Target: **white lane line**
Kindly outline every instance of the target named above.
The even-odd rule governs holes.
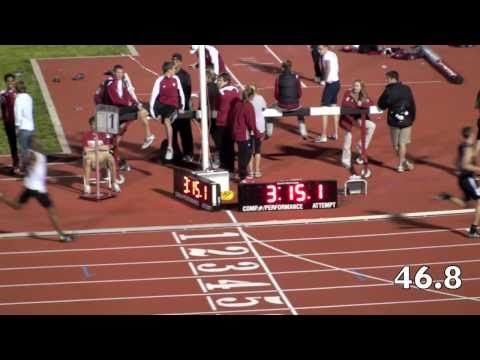
[[[354,276],[358,276],[358,272],[328,264],[326,263],[313,260],[300,255],[293,254],[263,242],[246,233],[245,233],[248,238],[257,243],[272,250],[285,255],[289,255],[294,258],[311,263],[319,265],[323,267],[332,269],[354,275]],[[445,295],[453,297],[465,299],[465,300],[480,301],[475,298],[467,297],[438,290],[427,289],[418,289],[423,291],[432,293]],[[361,273],[362,277],[378,281],[389,284],[394,285],[394,281]],[[413,288],[418,288],[412,285]]]
[[[242,237],[245,241],[250,250],[255,256],[257,260],[261,265],[276,290],[293,315],[299,315],[295,309],[287,297],[282,289],[277,282],[275,278],[263,259],[257,251],[241,227],[237,228]],[[230,210],[226,211],[232,222],[238,224],[238,222]]]
[[[82,178],[82,176],[80,175],[62,175],[58,176],[49,176],[45,179],[55,179],[72,178]],[[23,178],[0,178],[0,181],[23,181]]]
[[[35,76],[37,80],[43,97],[46,105],[49,116],[54,128],[57,138],[59,144],[61,148],[63,153],[68,154],[72,153],[71,149],[67,140],[65,134],[61,121],[59,117],[54,103],[40,67],[36,59],[30,59],[31,65]]]
[[[465,230],[465,228],[459,228],[455,229],[447,229],[411,231],[401,232],[364,234],[331,236],[299,238],[273,239],[261,240],[267,243],[284,242],[316,241],[323,240],[335,240],[344,239],[365,238],[413,235],[444,232],[457,231]],[[60,249],[42,250],[18,251],[10,251],[0,252],[0,256],[5,255],[23,255],[60,253],[77,252],[104,251],[114,251],[142,249],[166,248],[183,246],[185,245],[171,244],[165,245],[146,245],[109,247],[87,248]],[[218,242],[196,243],[186,244],[186,246],[212,246],[238,244],[244,244],[244,241],[226,241],[224,242]],[[451,246],[456,246],[456,244],[452,244]],[[431,245],[434,247],[438,245]]]
[[[394,305],[410,304],[419,303],[430,303],[435,302],[458,301],[465,301],[468,299],[456,298],[439,298],[441,299],[421,300],[398,301],[386,302],[367,303],[347,304],[330,305],[314,306],[298,307],[297,309],[302,310],[327,309],[334,308],[357,307],[373,306]],[[480,297],[468,298],[471,300],[479,301]]]
[[[83,266],[99,267],[112,266],[144,265],[157,264],[170,264],[190,262],[202,262],[206,259],[199,258],[195,259],[173,260],[144,261],[134,262],[104,263],[80,264],[47,265],[38,266],[18,267],[0,268],[0,271],[37,270],[44,269],[67,268],[73,268]],[[345,251],[335,252],[310,252],[298,254],[294,256],[315,256],[349,255],[356,254],[375,253],[399,251],[423,250],[428,249],[432,250],[437,249],[457,247],[469,247],[480,246],[480,243],[468,243],[464,244],[432,246],[427,246],[403,248],[381,249]],[[268,259],[288,258],[290,253],[287,253],[279,255],[265,255],[261,258]],[[214,257],[209,260],[216,261],[227,261],[232,259],[229,257]],[[234,257],[238,260],[247,260],[256,259],[256,255],[252,256]],[[247,235],[251,238],[253,236]]]
[[[148,72],[157,77],[159,76],[159,74],[153,70],[144,65],[144,64],[137,59],[133,56],[132,55],[128,55],[126,56],[138,65],[144,70]]]
[[[246,88],[245,87],[227,65],[225,65],[225,67],[227,71],[231,76],[237,84],[242,90]]]
[[[282,59],[267,45],[264,45],[265,49],[281,64],[283,63]],[[303,81],[301,81],[301,85],[304,89],[305,88],[307,87]]]
[[[215,296],[235,295],[265,293],[272,293],[277,295],[277,291],[273,289],[271,290],[243,291],[223,292],[211,293],[207,295],[203,293],[165,294],[159,295],[137,296],[112,297],[98,298],[85,298],[73,299],[51,300],[29,301],[7,302],[0,303],[0,306],[32,305],[39,304],[69,303],[88,302],[111,301],[134,300],[143,300],[167,298],[202,297]],[[278,309],[269,309],[273,311]]]
[[[225,314],[246,313],[253,313],[264,312],[271,313],[272,309],[265,309],[235,310],[224,310],[217,312],[197,312],[175,313],[162,313],[152,314],[155,315],[164,315],[173,316],[178,315],[182,316],[187,315],[212,315],[216,314],[221,315]],[[289,313],[289,309],[287,307],[283,308],[277,308],[273,311],[288,311]],[[268,315],[266,314],[259,314],[262,315]]]
[[[280,226],[303,225],[311,225],[337,223],[375,221],[402,219],[409,219],[431,217],[462,215],[475,213],[475,209],[471,208],[469,209],[430,211],[394,214],[369,215],[342,217],[319,218],[286,220],[276,220],[238,223],[238,225],[231,223],[188,224],[168,226],[133,227],[121,228],[105,228],[89,229],[66,231],[74,235],[124,234],[131,233],[158,232],[164,232],[215,229],[223,229],[241,227],[265,227]],[[26,232],[8,233],[0,234],[0,239],[28,237],[33,235],[40,236],[55,236],[58,234],[54,231],[44,231],[42,232]],[[448,232],[453,230],[445,229],[441,229],[437,232]]]
[[[32,305],[37,304],[71,303],[86,302],[111,301],[134,300],[143,300],[165,298],[201,297],[206,297],[205,293],[187,293],[183,294],[164,294],[160,295],[138,296],[113,297],[99,298],[64,299],[60,300],[23,301],[15,302],[4,302],[0,303],[0,306]],[[256,291],[242,291],[211,293],[212,296],[238,295],[246,294],[271,293],[276,293],[276,290],[258,290]],[[365,303],[363,304],[356,304],[334,305],[319,306],[318,308],[340,307],[351,306],[363,306],[375,304],[385,304],[383,303]],[[297,288],[291,289],[284,290],[290,292],[307,292],[320,290],[324,290],[326,288]],[[444,295],[455,296],[455,299],[448,299],[451,300],[467,300],[480,301],[480,297],[469,298],[448,293],[443,293]],[[412,302],[427,302],[432,300],[418,300]],[[284,310],[276,308],[277,309],[268,309],[271,311]],[[299,307],[296,309],[304,309],[307,307]],[[291,311],[290,307],[287,308]]]
[[[172,232],[172,235],[178,245],[180,245],[180,249],[184,258],[184,259],[188,261],[188,264],[200,288],[204,294],[207,294],[207,290],[205,285],[201,277],[197,276],[199,275],[197,270],[193,264],[190,260],[190,258],[187,252],[183,246],[181,241],[179,237],[176,232]],[[214,311],[217,309],[212,300],[210,296],[211,295],[206,295],[207,301],[212,310]]]
[[[132,56],[139,56],[139,54],[135,46],[136,45],[127,45],[126,44],[127,48]]]
[[[6,284],[0,285],[0,288],[30,287],[35,286],[52,286],[71,285],[102,284],[131,282],[163,281],[176,280],[183,280],[196,279],[197,277],[208,278],[213,278],[224,277],[226,274],[207,274],[203,275],[183,276],[160,277],[142,278],[119,279],[101,280],[74,281],[56,282],[32,283],[28,283]],[[310,270],[273,271],[272,270],[272,275],[294,275],[303,274],[324,273],[338,271],[334,269],[312,269]],[[431,262],[411,263],[410,266],[433,266],[437,265],[479,263],[480,259],[475,259],[471,260],[453,260],[437,262]],[[401,269],[406,264],[393,264],[391,265],[357,266],[353,266],[343,267],[346,269],[354,271],[365,270],[374,270],[395,268]],[[245,274],[230,273],[227,277],[243,277]],[[248,276],[265,276],[264,272],[259,273],[248,273]]]

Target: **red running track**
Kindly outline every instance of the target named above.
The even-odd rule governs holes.
[[[236,237],[202,239],[210,248],[225,251],[225,246],[238,246],[252,269],[245,273],[232,270],[219,274],[196,266],[219,257],[215,255],[189,258],[189,250],[196,240],[178,244],[171,233],[84,236],[71,246],[35,239],[1,239],[0,272],[0,313],[314,313],[478,313],[478,301],[459,297],[478,297],[478,248],[476,243],[449,229],[465,228],[470,216],[455,216],[421,221],[351,223],[247,229],[248,235],[231,228],[207,233],[237,232]],[[395,164],[384,119],[378,119],[377,131],[369,153],[374,176],[369,182],[369,193],[367,198],[340,198],[340,208],[332,210],[254,214],[233,212],[238,222],[363,215],[455,209],[449,205],[431,200],[434,193],[457,188],[452,169],[459,129],[475,119],[473,107],[480,56],[478,49],[458,49],[437,45],[436,50],[466,78],[463,86],[450,85],[423,61],[400,62],[387,58],[340,53],[343,86],[358,78],[365,80],[370,94],[376,99],[383,88],[385,69],[396,68],[415,93],[419,110],[411,152],[417,163],[415,172],[398,174],[392,170]],[[209,213],[196,210],[171,198],[171,170],[148,160],[154,156],[155,149],[145,152],[139,150],[143,135],[140,124],[136,124],[128,131],[124,151],[134,167],[120,197],[98,204],[80,201],[77,196],[81,185],[79,163],[52,165],[48,173],[58,181],[49,188],[60,212],[63,226],[68,229],[84,229],[162,225],[225,223],[232,220],[225,212]],[[184,52],[187,64],[196,60],[187,53],[187,46],[137,46],[141,56],[135,59],[127,57],[82,59],[42,60],[40,65],[71,147],[77,153],[82,132],[93,109],[92,96],[103,71],[115,63],[125,64],[141,98],[148,99],[155,76],[144,68],[158,72],[162,61],[175,51]],[[338,165],[340,143],[316,144],[312,140],[319,130],[318,118],[307,118],[312,139],[305,142],[296,134],[295,119],[283,119],[275,131],[275,137],[264,144],[263,172],[266,180],[286,179],[295,171],[296,177],[346,179],[347,173]],[[280,61],[289,57],[303,77],[305,106],[318,106],[322,89],[312,82],[310,55],[305,45],[265,46],[220,46],[228,67],[242,84],[255,82],[269,103],[273,101],[273,81]],[[388,283],[404,264],[431,264],[433,274],[440,277],[445,267],[453,263],[461,266],[465,280],[462,288],[445,294],[395,288]],[[31,203],[20,214],[0,207],[0,229],[5,232],[50,230],[50,226],[36,204]],[[214,281],[236,279],[261,283],[253,287],[223,289]],[[1,191],[13,196],[21,189],[20,182],[0,177]],[[250,306],[232,307],[232,295],[239,300],[249,297]],[[218,265],[233,265],[237,255],[214,261]],[[84,72],[87,78],[79,83],[68,80],[77,72]],[[58,74],[62,76],[62,83],[52,83],[49,79]],[[153,130],[162,137],[161,127],[152,123]],[[191,231],[176,235],[203,234],[207,231]],[[199,134],[194,129],[197,153],[199,149]],[[359,271],[362,276],[330,267]],[[264,243],[279,248],[272,249],[257,241],[276,240]],[[95,249],[108,248],[104,250],[75,251],[79,248]],[[195,89],[199,79],[193,73]],[[286,255],[282,250],[300,256]]]

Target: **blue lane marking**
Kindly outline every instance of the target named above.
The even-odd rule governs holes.
[[[355,277],[356,278],[361,281],[365,281],[366,279],[364,275],[356,270],[357,269],[353,269],[350,271],[352,271]]]
[[[84,274],[84,275],[87,279],[92,277],[94,275],[90,273],[88,267],[86,266],[82,266],[82,270]]]

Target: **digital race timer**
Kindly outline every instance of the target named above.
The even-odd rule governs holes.
[[[196,175],[190,172],[174,168],[174,196],[179,199],[183,200],[195,206],[208,210],[216,210],[220,208],[220,185],[205,178]]]
[[[262,183],[240,184],[238,197],[240,211],[246,212],[263,211],[298,210],[311,209],[325,209],[337,207],[337,181],[309,181],[293,180],[271,183]]]

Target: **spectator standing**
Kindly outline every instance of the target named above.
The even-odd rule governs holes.
[[[252,104],[254,108],[255,113],[256,127],[257,131],[260,133],[261,137],[251,137],[252,144],[251,148],[253,155],[249,163],[249,177],[259,178],[262,176],[261,169],[261,150],[262,140],[264,136],[266,129],[265,122],[265,118],[263,112],[267,107],[266,101],[262,95],[258,94],[256,86],[250,85],[245,89],[254,94],[250,96],[249,100]]]
[[[220,161],[220,167],[233,173],[235,170],[235,162],[234,141],[232,137],[232,128],[233,122],[232,113],[232,109],[236,102],[239,101],[240,92],[235,86],[231,85],[231,76],[227,73],[222,73],[218,78],[217,82],[219,89],[217,100],[217,113],[215,139],[217,156]]]
[[[247,175],[247,168],[252,156],[252,148],[251,133],[253,133],[253,138],[261,139],[261,134],[257,131],[255,111],[252,101],[255,93],[253,87],[247,86],[242,94],[242,100],[236,101],[233,106],[232,115],[233,120],[232,129],[232,135],[237,144],[238,150],[238,168],[239,180],[242,184],[250,181],[254,178]]]
[[[322,97],[321,104],[323,106],[333,107],[337,105],[337,98],[340,90],[339,69],[339,64],[337,54],[330,49],[329,45],[319,45],[319,52],[322,57],[322,63],[321,61],[324,77],[325,86]],[[330,136],[327,135],[328,116],[323,116],[322,129],[322,134],[315,141],[321,143],[329,141],[327,139],[338,140],[339,116],[335,114],[334,119],[334,134]]]
[[[193,162],[193,154],[194,148],[191,121],[188,117],[184,119],[180,118],[173,124],[173,136],[174,148],[177,141],[177,134],[180,133],[183,155],[183,161],[189,162]],[[183,62],[183,57],[179,52],[172,55],[171,61],[175,64],[175,74],[180,80],[185,99],[185,111],[191,111],[191,101],[192,87],[190,74],[182,68]]]
[[[11,171],[12,175],[20,175],[19,164],[19,160],[17,144],[17,136],[15,126],[15,119],[14,108],[16,93],[16,76],[10,73],[4,76],[4,80],[6,85],[6,89],[0,92],[0,96],[1,112],[4,125],[5,131],[9,145],[12,162],[12,169]]]
[[[399,158],[399,164],[396,171],[401,172],[413,170],[414,166],[407,158],[407,145],[411,143],[411,134],[416,115],[416,107],[412,91],[409,86],[402,84],[399,79],[399,73],[396,71],[389,71],[386,74],[388,84],[378,101],[378,107],[382,110],[388,109],[388,123],[390,130],[392,144]]]
[[[15,124],[17,130],[22,162],[24,157],[25,157],[32,146],[32,141],[35,130],[34,112],[33,105],[33,99],[27,92],[27,88],[23,80],[16,83],[16,94],[14,106]],[[22,165],[23,169],[24,165]]]
[[[302,96],[302,91],[300,79],[298,75],[292,71],[292,63],[289,59],[281,64],[281,72],[275,82],[275,98],[278,103],[274,105],[280,112],[291,112],[301,109],[300,100]],[[298,115],[299,129],[300,134],[305,141],[308,137],[304,115]],[[273,124],[270,120],[267,124],[267,137],[270,138],[273,133]]]

